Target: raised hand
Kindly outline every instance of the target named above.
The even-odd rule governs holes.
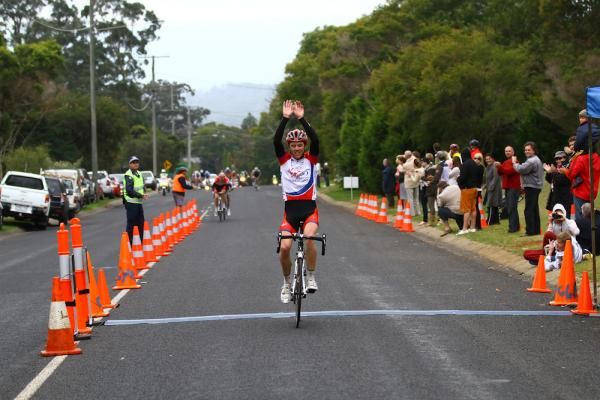
[[[292,115],[294,111],[294,105],[293,101],[289,100],[285,100],[283,104],[282,113],[283,117],[288,118],[290,118]]]
[[[299,101],[297,101],[294,103],[293,110],[294,114],[297,119],[300,119],[304,117],[304,108],[303,104]]]

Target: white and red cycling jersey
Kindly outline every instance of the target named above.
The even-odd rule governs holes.
[[[284,201],[299,200],[316,200],[317,192],[315,185],[316,181],[316,165],[318,161],[318,157],[314,156],[310,152],[306,152],[301,159],[296,159],[288,152],[277,158],[279,159],[283,197]]]

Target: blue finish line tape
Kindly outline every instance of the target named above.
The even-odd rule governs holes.
[[[346,311],[327,311],[305,312],[301,313],[303,318],[320,317],[341,317],[364,316],[561,316],[561,317],[574,315],[569,311],[529,311],[525,310],[521,311],[513,310],[353,310]],[[171,318],[149,319],[119,320],[107,319],[103,325],[110,326],[136,325],[143,324],[162,324],[192,322],[223,321],[230,320],[265,319],[272,319],[295,318],[295,313],[258,313],[254,314],[236,314]]]

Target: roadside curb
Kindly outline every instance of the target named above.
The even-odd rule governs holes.
[[[420,240],[444,249],[462,257],[466,257],[474,259],[481,262],[483,259],[494,264],[489,266],[490,269],[502,270],[512,275],[516,273],[522,280],[531,282],[536,272],[536,267],[528,264],[523,258],[519,256],[497,247],[481,243],[451,234],[444,237],[440,237],[440,230],[432,227],[418,225],[414,227],[415,229],[414,236]],[[319,198],[329,204],[343,208],[352,213],[355,211],[355,206],[346,202],[338,201],[323,193],[319,193]],[[559,269],[546,273],[547,284],[554,287],[558,284]],[[394,229],[392,222],[388,226]]]

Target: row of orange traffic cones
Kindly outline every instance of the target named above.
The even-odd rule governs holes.
[[[366,194],[361,194],[359,202],[355,212],[355,215],[374,221],[381,224],[389,224],[390,222],[388,215],[388,203],[387,198],[383,197],[381,201],[381,205],[378,212],[378,198],[376,195]],[[399,200],[396,214],[394,222],[394,227],[403,232],[414,232],[414,227],[412,221],[412,216],[410,210],[411,206],[409,201]],[[404,203],[406,208],[402,207]]]
[[[119,306],[111,302],[104,269],[99,268],[97,280],[89,252],[83,247],[80,220],[75,218],[71,220],[72,256],[72,263],[68,240],[69,234],[62,223],[57,231],[60,277],[53,277],[47,342],[45,350],[41,352],[41,356],[51,356],[80,354],[81,350],[77,348],[74,339],[83,339],[91,337],[93,319],[107,317],[111,309]],[[142,288],[136,281],[141,277],[137,271],[151,268],[160,258],[170,254],[174,246],[200,227],[202,222],[194,199],[184,206],[153,219],[153,229],[151,235],[148,223],[144,225],[144,239],[142,243],[137,227],[134,228],[133,246],[130,245],[127,232],[123,232],[120,243],[119,272],[112,290],[133,289]]]
[[[554,300],[550,301],[548,305],[555,306],[575,306],[576,308],[570,311],[575,314],[582,315],[598,314],[593,305],[590,288],[589,276],[587,271],[582,272],[581,289],[578,295],[577,290],[572,245],[569,239],[565,245],[564,255],[556,289],[554,292]],[[542,254],[539,259],[532,287],[527,289],[529,292],[550,293],[553,291],[547,288],[545,265],[545,258]]]

